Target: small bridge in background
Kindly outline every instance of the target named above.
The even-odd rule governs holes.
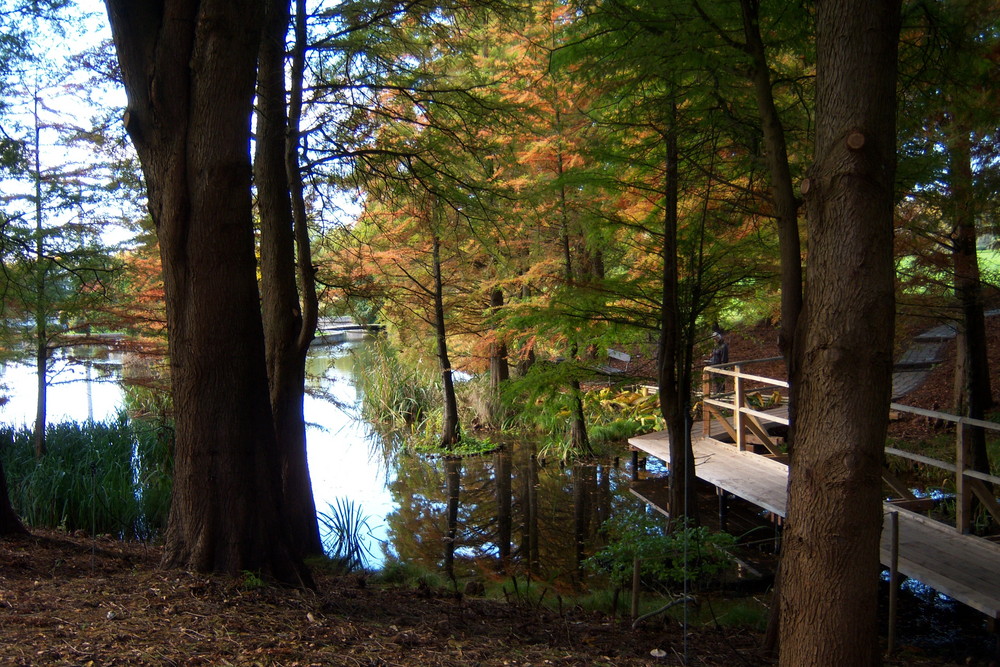
[[[313,345],[335,345],[350,340],[359,340],[367,335],[384,330],[384,326],[376,324],[360,324],[356,322],[349,316],[319,318]]]
[[[956,492],[956,522],[953,526],[928,516],[934,501],[917,497],[885,468],[886,496],[880,555],[882,563],[894,571],[910,577],[987,615],[996,631],[1000,615],[1000,545],[994,539],[970,535],[972,496],[1000,523],[1000,508],[988,485],[1000,485],[1000,478],[969,469],[968,428],[980,428],[1000,432],[1000,424],[971,419],[892,403],[891,410],[956,424],[956,454],[954,462],[938,460],[887,446],[886,454],[938,468],[954,475]],[[738,496],[769,512],[779,523],[786,516],[788,473],[787,457],[783,455],[781,434],[787,429],[787,382],[746,372],[749,365],[779,362],[780,358],[719,365],[705,368],[702,419],[693,426],[691,436],[697,477],[720,490]],[[665,431],[630,438],[630,446],[669,464],[669,437]],[[638,485],[631,492],[669,517],[669,509]],[[732,385],[732,391],[711,394],[720,376]]]

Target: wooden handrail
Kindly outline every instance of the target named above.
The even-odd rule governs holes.
[[[768,387],[789,388],[787,381],[750,374],[741,371],[745,366],[768,362],[781,361],[781,357],[769,358],[707,366],[703,370],[703,419],[704,435],[709,436],[712,416],[722,420],[721,413],[712,407],[733,411],[733,425],[726,424],[728,432],[733,435],[739,450],[745,449],[748,431],[757,433],[750,420],[755,417],[786,425],[789,420],[746,406],[747,391],[743,382],[756,382]],[[966,427],[976,427],[1000,432],[1000,423],[991,422],[891,402],[890,410],[932,418],[956,424],[956,464],[885,446],[885,453],[948,471],[955,475],[956,491],[956,528],[965,534],[971,530],[970,508],[972,496],[978,496],[996,520],[1000,520],[1000,507],[995,498],[988,497],[983,482],[1000,485],[1000,477],[968,469],[965,464],[968,459],[967,444],[964,437]],[[711,397],[712,375],[733,378],[734,388],[731,401]],[[773,451],[773,442],[768,446]]]

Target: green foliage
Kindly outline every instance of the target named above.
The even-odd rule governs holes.
[[[492,389],[490,385],[490,378],[488,374],[482,374],[465,381],[457,383],[455,387],[460,416],[460,422],[465,425],[480,426],[490,428],[501,427],[505,412],[499,400],[499,396]]]
[[[341,569],[346,572],[366,569],[368,562],[373,556],[363,537],[372,533],[368,521],[369,517],[363,514],[360,505],[346,498],[338,498],[334,503],[328,505],[328,512],[318,512],[318,518],[324,537],[324,549],[331,560]]]
[[[886,445],[890,447],[932,458],[953,465],[956,459],[956,437],[953,424],[949,424],[946,428],[918,439],[896,438],[888,438]],[[954,492],[954,474],[938,467],[919,463],[895,456],[888,456],[887,461],[890,471],[900,476],[915,486],[922,486],[926,489],[939,488],[947,492]],[[987,457],[990,462],[990,474],[1000,475],[1000,433],[987,429],[986,434]],[[1000,421],[1000,413],[994,412],[986,414],[987,421]]]
[[[488,439],[482,439],[463,434],[459,442],[446,448],[442,448],[436,437],[424,437],[415,439],[411,446],[412,451],[419,454],[424,454],[450,456],[474,456],[488,454],[498,449],[501,446]]]
[[[0,452],[6,472],[12,504],[26,524],[71,530],[84,529],[96,534],[106,533],[130,539],[152,539],[164,529],[169,508],[172,479],[172,438],[143,422],[132,422],[122,415],[107,422],[64,422],[47,428],[48,452],[39,459],[35,459],[30,429],[7,427],[0,429]]]
[[[376,575],[376,581],[382,584],[399,586],[426,587],[434,590],[447,588],[449,582],[436,571],[427,571],[411,563],[406,563],[395,559],[391,559],[386,561],[383,567]]]
[[[659,400],[657,394],[647,394],[629,389],[621,390],[609,388],[603,388],[596,391],[589,391],[584,394],[584,409],[591,424],[590,436],[592,443],[617,441],[621,442],[636,434],[660,430],[665,428],[659,406]]]
[[[511,414],[516,415],[508,426],[541,435],[539,455],[568,459],[577,455],[569,443],[569,424],[571,417],[571,395],[550,376],[571,371],[554,368],[563,364],[538,364],[538,369],[533,368],[525,378],[511,382],[504,392],[504,399]],[[637,434],[664,429],[657,396],[632,390],[606,387],[583,392],[584,411],[588,421],[588,434],[591,446],[609,450]],[[519,404],[525,395],[528,399]]]
[[[503,389],[501,397],[510,412],[516,415],[512,425],[559,439],[564,438],[568,432],[572,406],[572,396],[567,389],[572,379],[580,380],[584,375],[583,370],[574,363],[566,361],[544,361],[535,363],[522,377],[511,380]]]
[[[242,573],[242,579],[240,585],[242,589],[249,591],[263,589],[266,585],[264,579],[260,577],[259,573],[253,572],[245,569]]]
[[[385,339],[377,338],[361,349],[359,362],[356,366],[358,387],[362,402],[362,414],[365,419],[396,433],[405,432],[406,445],[418,453],[460,455],[475,455],[490,452],[498,447],[494,442],[464,435],[457,445],[442,449],[439,442],[442,416],[442,388],[439,374],[427,368],[418,361],[405,360]],[[456,391],[464,423],[483,423],[488,420],[484,383],[489,379],[478,379],[457,384]]]
[[[712,533],[705,527],[679,527],[668,531],[665,518],[637,511],[621,513],[607,520],[603,526],[609,543],[585,562],[591,570],[608,573],[614,586],[622,587],[631,580],[635,558],[639,559],[641,576],[646,585],[652,587],[669,587],[686,581],[702,582],[733,566],[727,553],[735,544],[735,537],[725,533]]]
[[[737,628],[749,628],[757,633],[766,631],[769,615],[769,608],[756,598],[749,599],[725,599],[713,601],[711,607],[714,622],[719,626]]]

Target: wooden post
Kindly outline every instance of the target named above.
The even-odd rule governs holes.
[[[631,598],[631,617],[633,621],[638,618],[639,612],[639,607],[640,585],[641,581],[640,574],[640,558],[634,558],[633,569],[632,591]]]
[[[737,365],[732,368],[736,373],[734,380],[734,422],[737,438],[737,446],[740,451],[746,450],[746,433],[745,416],[741,409],[745,406],[745,389],[742,382],[741,371],[741,367]]]
[[[718,499],[718,511],[719,515],[720,531],[725,532],[727,531],[728,508],[728,499],[727,492],[721,487],[716,486],[716,491]]]
[[[965,473],[969,456],[969,442],[965,436],[966,426],[964,420],[960,418],[956,425],[956,529],[963,534],[969,533],[971,529],[971,504],[972,492],[966,481]]]
[[[710,438],[711,418],[710,406],[707,404],[707,400],[711,395],[711,378],[709,373],[706,369],[703,373],[703,398],[702,403],[703,435]]]
[[[632,480],[635,481],[639,480],[639,455],[638,450],[633,448],[631,452],[631,468]]]
[[[891,655],[894,651],[899,582],[898,577],[899,535],[899,516],[897,511],[890,512],[891,548],[889,575],[889,608],[887,648],[887,654]]]

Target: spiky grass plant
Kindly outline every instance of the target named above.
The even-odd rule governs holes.
[[[372,536],[369,517],[363,513],[360,504],[346,498],[339,498],[333,503],[328,504],[328,511],[317,513],[323,537],[324,549],[331,560],[346,573],[366,569],[374,557],[365,538]]]

